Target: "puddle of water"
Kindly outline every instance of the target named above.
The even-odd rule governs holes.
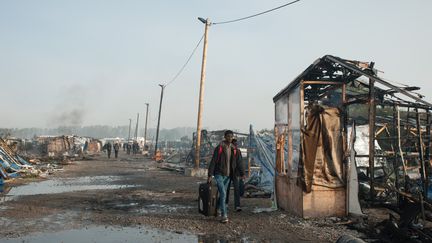
[[[113,207],[120,208],[124,208],[135,207],[139,205],[139,203],[130,203],[126,204],[117,204]]]
[[[77,242],[84,243],[102,243],[135,242],[161,242],[184,243],[189,243],[193,242],[198,243],[226,243],[233,242],[252,243],[259,242],[247,237],[239,238],[235,241],[223,239],[219,236],[213,235],[194,235],[186,233],[177,233],[140,227],[140,228],[125,227],[121,228],[111,227],[103,227],[99,226],[82,229],[68,230],[52,233],[38,233],[15,238],[0,238],[0,242],[5,243],[41,243],[52,242],[73,243]]]
[[[233,239],[230,240],[221,238],[221,236],[211,234],[209,235],[198,235],[198,243],[230,243],[234,242],[245,243],[253,243],[262,242],[250,238],[248,237],[238,238],[233,240]]]
[[[70,230],[53,233],[41,233],[15,238],[0,238],[0,242],[9,243],[38,243],[55,242],[72,243],[79,242],[84,243],[88,242],[95,243],[99,242],[103,243],[132,242],[174,242],[179,243],[198,242],[198,236],[187,234],[180,234],[169,232],[156,230],[152,230],[144,228],[133,228],[127,227],[123,228],[105,227],[93,227],[79,230]]]
[[[176,205],[166,205],[156,204],[152,204],[150,205],[146,205],[142,208],[138,209],[136,212],[141,214],[158,213],[171,213],[179,211],[186,210],[193,208],[195,208],[190,206]]]
[[[275,208],[254,208],[252,212],[255,213],[271,212],[277,211],[277,209]]]
[[[119,189],[124,188],[137,187],[134,185],[130,185],[116,184],[116,182],[123,178],[115,176],[96,176],[94,177],[89,177],[67,178],[49,180],[40,182],[36,182],[30,183],[26,185],[15,187],[10,187],[5,193],[0,193],[0,197],[3,194],[4,198],[0,201],[7,201],[14,200],[20,196],[63,193],[68,192],[89,190],[112,189]]]

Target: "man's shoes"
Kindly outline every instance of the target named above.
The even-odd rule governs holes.
[[[236,210],[238,212],[242,211],[242,209],[239,205],[238,207],[237,205]]]
[[[228,223],[229,219],[228,221],[228,216],[227,218],[226,216],[222,218],[220,222],[226,224],[224,223]]]

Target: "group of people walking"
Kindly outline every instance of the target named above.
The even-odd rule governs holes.
[[[133,154],[138,154],[140,149],[140,146],[137,141],[134,141],[132,144],[128,143],[123,143],[123,151],[127,151],[125,152],[129,155],[131,152],[131,150]]]
[[[109,142],[107,142],[104,146],[104,148],[107,152],[108,158],[112,157],[111,156],[111,152],[114,147],[114,152],[115,158],[118,158],[118,154],[120,147],[119,143],[117,142],[113,144],[115,145],[113,145]]]
[[[118,153],[121,147],[119,142],[115,142],[114,145],[110,144],[112,143],[108,141],[104,146],[103,149],[104,150],[107,152],[108,158],[110,158],[112,149],[114,149],[115,157],[116,158],[118,158]],[[140,149],[140,147],[137,141],[134,141],[132,144],[128,143],[123,143],[123,150],[127,152],[127,154],[130,154],[132,150],[133,155],[134,154],[138,154]]]

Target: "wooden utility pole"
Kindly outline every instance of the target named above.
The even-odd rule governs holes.
[[[205,76],[206,64],[207,49],[208,41],[208,27],[210,26],[210,22],[208,18],[204,20],[203,18],[198,18],[201,22],[205,24],[204,42],[203,49],[202,64],[201,75],[200,84],[199,103],[198,110],[197,127],[196,138],[195,159],[195,169],[199,169],[200,159],[201,136],[202,116],[203,101],[204,91]]]
[[[129,122],[130,120],[129,124],[129,128],[128,137],[127,144],[128,144],[130,139],[131,125],[131,118],[129,118]]]
[[[146,103],[146,118],[145,123],[144,138],[144,147],[143,149],[145,152],[146,146],[147,133],[147,129],[148,115],[149,103]]]
[[[248,140],[247,156],[248,164],[248,177],[252,176],[251,175],[251,161],[252,145],[252,140],[253,128],[251,123],[250,126]]]
[[[138,131],[139,117],[139,113],[137,113],[137,118],[135,132],[135,139],[137,142],[138,135]]]
[[[159,108],[158,121],[156,134],[155,149],[154,155],[156,156],[157,151],[158,147],[159,130],[160,126],[161,109],[162,107],[163,96],[165,85],[163,85],[159,84],[159,85],[161,88],[160,104]]]

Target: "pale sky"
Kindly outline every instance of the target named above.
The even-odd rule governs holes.
[[[196,19],[201,16],[216,22],[239,18],[282,5],[290,1],[236,0],[207,1],[203,0],[117,1],[102,0],[0,1],[0,82],[1,86],[0,127],[55,127],[61,125],[128,125],[128,118],[135,119],[137,111],[144,116],[146,102],[150,103],[150,127],[155,127],[160,95],[159,83],[166,83],[177,73],[203,34],[204,25]],[[303,0],[295,4],[268,14],[240,22],[210,26],[204,103],[203,126],[213,129],[231,128],[246,132],[250,123],[257,128],[272,128],[274,121],[273,97],[318,57],[329,54],[344,58],[376,62],[376,68],[385,72],[382,76],[391,80],[421,87],[427,101],[431,102],[430,68],[432,53],[432,0],[368,0],[358,1],[336,0]],[[177,80],[166,88],[161,121],[161,128],[196,127],[202,44],[185,70]]]

